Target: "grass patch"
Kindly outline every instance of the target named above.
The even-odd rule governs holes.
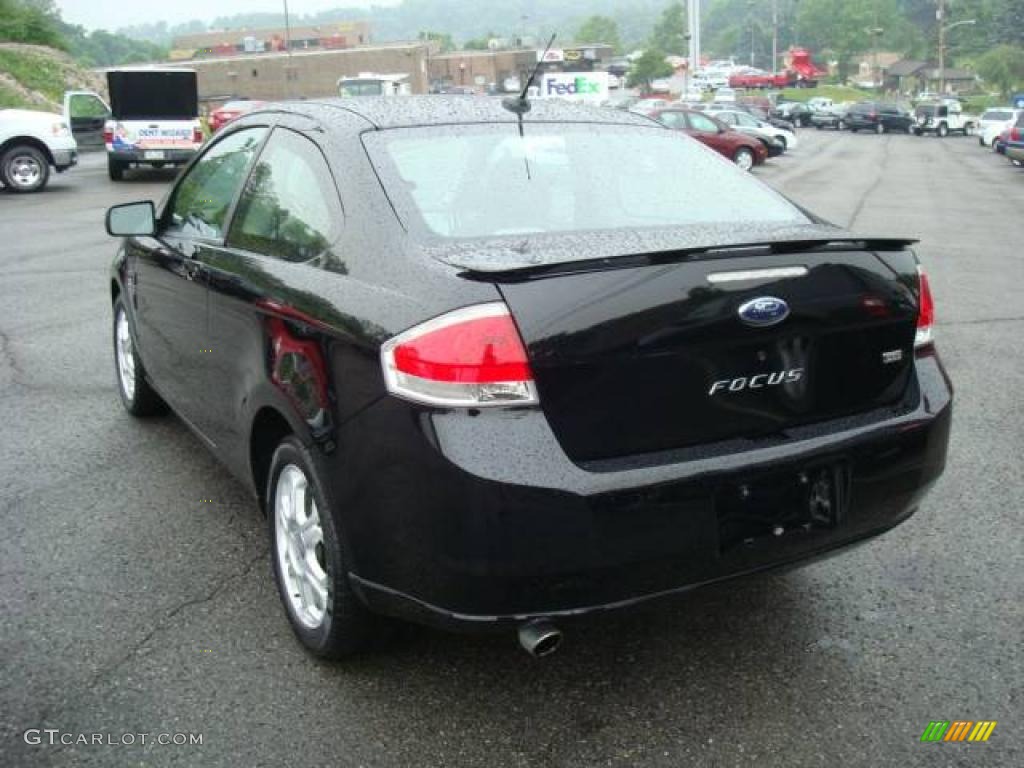
[[[0,82],[0,109],[32,109],[37,107],[25,99],[22,94],[9,87],[6,83]]]
[[[55,102],[61,102],[65,88],[65,67],[54,58],[28,52],[12,50],[0,50],[0,71],[5,72],[27,89],[37,91]]]
[[[1006,106],[1010,105],[1010,99],[996,95],[984,94],[980,94],[967,97],[963,100],[963,105],[964,111],[973,114],[979,114],[990,108]]]
[[[781,91],[781,96],[786,99],[804,102],[812,98],[820,97],[831,99],[835,102],[853,102],[869,100],[877,97],[869,91],[840,85],[820,85],[814,88],[788,88]]]

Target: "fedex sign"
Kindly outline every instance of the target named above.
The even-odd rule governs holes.
[[[562,98],[579,101],[594,102],[601,102],[607,100],[609,96],[608,74],[604,72],[561,72],[557,73],[548,73],[543,76],[540,92],[543,98]]]

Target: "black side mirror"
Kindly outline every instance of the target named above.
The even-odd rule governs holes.
[[[156,231],[155,205],[150,201],[142,201],[114,206],[107,210],[105,222],[106,230],[109,235],[118,237],[139,236],[153,236]]]

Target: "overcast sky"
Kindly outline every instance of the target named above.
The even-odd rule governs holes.
[[[217,17],[233,15],[237,13],[270,12],[279,12],[283,10],[283,0],[174,0],[169,3],[150,3],[143,0],[56,0],[65,21],[91,29],[100,28],[112,31],[118,28],[143,23],[166,21],[171,25],[198,19],[208,22]],[[306,14],[339,7],[360,7],[374,5],[394,5],[400,0],[288,0],[289,12],[294,15]]]

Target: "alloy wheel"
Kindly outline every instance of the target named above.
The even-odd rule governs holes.
[[[311,629],[319,628],[326,614],[329,592],[323,531],[317,505],[308,479],[303,471],[295,464],[287,464],[278,476],[274,499],[275,531],[275,546],[279,569],[290,609],[299,622]]]
[[[752,152],[748,149],[740,149],[735,156],[735,162],[742,170],[749,171],[752,167],[754,163],[754,158]]]
[[[123,308],[119,308],[116,321],[116,335],[115,352],[117,360],[118,379],[125,398],[130,401],[135,398],[135,364],[132,338],[126,312]]]

